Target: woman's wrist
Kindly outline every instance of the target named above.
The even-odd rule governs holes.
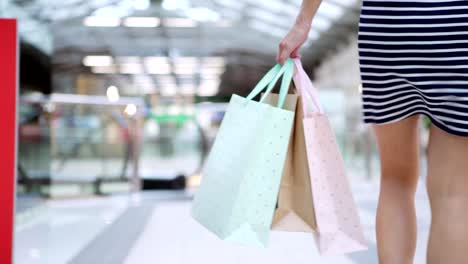
[[[298,16],[297,20],[296,18],[295,26],[303,30],[308,31],[310,30],[311,26],[312,18],[305,18],[301,16]]]
[[[321,4],[322,0],[303,0],[301,7],[300,13],[296,19],[296,23],[295,23],[297,27],[302,28],[306,30],[310,30],[312,22],[317,10]]]

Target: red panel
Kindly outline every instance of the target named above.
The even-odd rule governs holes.
[[[15,179],[16,137],[16,107],[17,85],[17,48],[18,44],[17,39],[17,31],[16,20],[10,19],[0,19],[0,34],[1,38],[0,45],[0,263],[5,264],[12,263],[14,212],[15,185],[16,181]]]

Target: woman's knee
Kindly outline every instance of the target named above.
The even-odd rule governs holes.
[[[395,172],[390,174],[382,173],[381,182],[381,190],[384,191],[391,190],[389,191],[395,192],[396,191],[401,193],[405,192],[413,195],[416,190],[417,185],[418,177],[417,173],[413,171],[407,171],[403,172]]]
[[[419,173],[419,165],[418,158],[413,157],[411,161],[407,159],[402,158],[398,160],[394,158],[392,161],[383,162],[381,165],[381,185],[382,189],[389,188],[397,188],[403,191],[409,191],[414,192],[417,186]]]

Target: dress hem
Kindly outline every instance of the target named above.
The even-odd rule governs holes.
[[[450,134],[462,137],[468,137],[468,132],[464,132],[456,131],[445,126],[431,116],[423,112],[416,111],[404,116],[390,120],[386,121],[372,120],[367,119],[369,118],[364,117],[363,122],[367,124],[374,124],[379,125],[390,124],[398,122],[413,116],[416,115],[423,115],[429,118],[430,119],[432,124],[433,124],[440,129]]]

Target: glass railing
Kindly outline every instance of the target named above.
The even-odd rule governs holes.
[[[31,192],[39,192],[44,195],[91,194],[99,194],[102,190],[101,182],[127,182],[122,186],[117,187],[123,190],[128,190],[132,187],[127,184],[133,178],[137,177],[138,156],[135,147],[140,145],[137,130],[139,115],[125,113],[126,108],[130,103],[136,107],[142,104],[140,100],[134,99],[112,104],[100,97],[89,97],[69,95],[54,95],[47,97],[37,96],[23,96],[20,101],[21,116],[18,165],[20,185],[20,191]]]
[[[18,165],[20,183],[19,191],[38,193],[47,196],[65,196],[99,194],[110,192],[149,189],[185,188],[190,177],[198,175],[204,160],[212,143],[225,110],[226,104],[203,103],[199,104],[177,105],[173,103],[163,103],[152,107],[145,105],[141,98],[120,98],[119,102],[111,103],[106,97],[96,96],[54,94],[49,97],[34,95],[23,96],[20,101],[21,117]]]

